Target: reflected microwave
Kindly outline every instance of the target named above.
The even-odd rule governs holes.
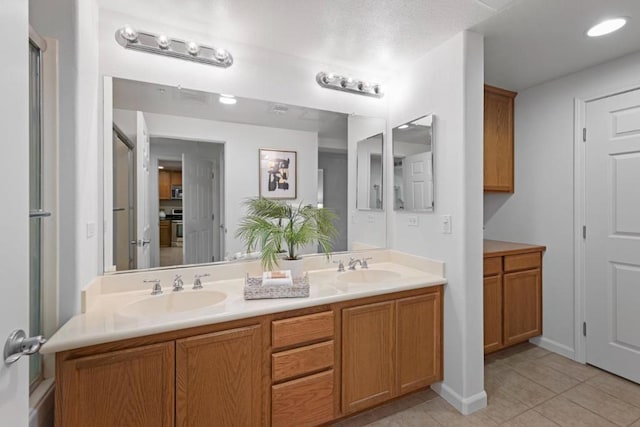
[[[171,187],[171,199],[177,200],[175,199],[181,200],[183,197],[182,185],[175,185]]]

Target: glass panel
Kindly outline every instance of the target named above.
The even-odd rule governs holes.
[[[40,66],[41,54],[39,48],[30,42],[29,47],[30,52],[29,87],[30,139],[30,184],[30,210],[37,210],[42,209],[42,156],[41,133],[41,91]],[[42,227],[40,218],[30,218],[30,281],[29,336],[42,335],[42,303],[41,299],[42,289]],[[30,382],[33,387],[41,379],[42,371],[42,362],[40,354],[29,357],[30,371]]]

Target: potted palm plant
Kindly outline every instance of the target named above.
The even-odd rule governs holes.
[[[301,203],[295,206],[283,201],[263,198],[250,198],[245,203],[247,214],[240,222],[236,236],[245,242],[248,252],[260,247],[262,265],[265,270],[271,270],[276,265],[282,269],[290,269],[294,277],[302,277],[302,260],[299,255],[299,251],[303,246],[311,244],[318,244],[321,250],[328,258],[333,246],[332,242],[337,235],[337,231],[333,223],[336,218],[335,214],[327,209]]]

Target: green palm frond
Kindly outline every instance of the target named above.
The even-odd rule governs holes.
[[[262,252],[262,264],[267,269],[271,269],[277,262],[278,256],[286,247],[287,259],[297,259],[299,248],[312,243],[317,243],[328,258],[333,246],[333,240],[338,236],[334,223],[337,217],[332,211],[324,208],[319,208],[301,203],[297,206],[293,206],[283,201],[260,198],[250,198],[245,203],[247,214],[241,221],[235,236],[245,241],[248,251],[260,248]]]

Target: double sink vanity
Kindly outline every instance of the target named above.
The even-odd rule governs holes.
[[[211,425],[214,419],[216,425],[318,425],[342,418],[442,380],[442,299],[445,280],[443,263],[391,250],[378,250],[336,255],[332,259],[355,257],[372,258],[367,269],[340,271],[320,255],[305,257],[304,266],[309,275],[310,297],[246,301],[243,295],[244,277],[261,273],[258,261],[100,276],[82,292],[82,311],[59,330],[42,349],[43,353],[56,353],[56,425]],[[192,277],[205,273],[210,274],[202,289],[192,289]],[[177,273],[184,278],[184,290],[174,292],[172,284]],[[163,293],[151,295],[152,286],[144,280],[160,280]]]

